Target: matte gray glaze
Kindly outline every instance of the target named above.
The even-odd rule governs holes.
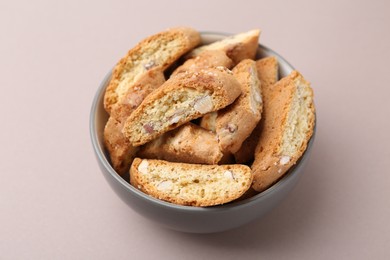
[[[111,75],[110,72],[102,82],[93,101],[90,117],[90,132],[92,143],[97,160],[104,177],[115,192],[127,205],[144,217],[168,228],[184,232],[201,233],[211,233],[224,231],[235,228],[260,218],[281,202],[293,188],[302,174],[308,158],[314,139],[314,134],[309,143],[306,152],[298,163],[278,182],[267,190],[248,199],[219,206],[205,208],[181,206],[158,200],[143,193],[132,186],[118,175],[111,166],[104,148],[103,137],[103,130],[108,117],[103,107],[103,99],[105,89]],[[288,75],[294,68],[282,57],[270,49],[260,44],[257,58],[269,56],[277,56],[279,63],[279,71],[280,77]],[[203,43],[208,43],[226,37],[222,34],[210,33],[202,33]]]

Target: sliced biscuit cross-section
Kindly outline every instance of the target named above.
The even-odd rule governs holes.
[[[250,168],[245,165],[208,165],[177,163],[169,162],[162,160],[154,160],[135,158],[131,167],[130,174],[130,181],[133,186],[150,195],[158,199],[182,205],[197,206],[212,206],[227,203],[238,198],[249,189],[252,181],[252,174]]]

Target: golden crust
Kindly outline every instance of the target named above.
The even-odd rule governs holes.
[[[149,37],[142,41],[136,46],[128,52],[126,56],[120,60],[114,69],[111,79],[107,87],[104,99],[104,104],[106,111],[110,113],[110,118],[105,126],[104,133],[105,144],[110,156],[113,167],[122,176],[127,173],[136,150],[122,134],[124,122],[127,118],[151,91],[159,87],[165,80],[163,73],[165,69],[169,66],[182,55],[200,43],[200,34],[191,28],[180,27],[168,30]],[[177,43],[166,52],[162,51],[165,45],[175,42]],[[123,85],[118,93],[118,87]],[[126,74],[131,76],[126,78]]]
[[[256,65],[259,79],[261,83],[263,102],[268,103],[269,101],[270,91],[275,83],[278,81],[278,62],[276,57],[266,57],[256,61]],[[262,129],[264,119],[267,115],[267,111],[265,105],[262,112],[262,119],[256,126],[249,137],[244,141],[241,148],[234,155],[235,159],[237,163],[247,163],[253,160],[255,151]]]

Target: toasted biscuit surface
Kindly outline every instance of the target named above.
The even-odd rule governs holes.
[[[216,119],[216,131],[221,149],[224,152],[234,153],[238,151],[244,141],[251,133],[261,118],[262,107],[261,84],[257,74],[256,63],[252,60],[247,59],[240,62],[233,70],[233,74],[241,86],[242,94],[236,99],[234,103],[222,110],[218,111],[218,115]]]
[[[186,61],[180,66],[172,73],[171,77],[179,73],[182,73],[191,70],[196,70],[208,68],[212,67],[211,68],[219,66],[225,67],[229,69],[233,66],[233,64],[232,60],[228,57],[224,51],[220,50],[211,50],[207,51],[207,50],[202,52],[197,56]]]
[[[108,150],[112,166],[119,175],[124,176],[128,171],[132,161],[134,158],[138,149],[130,144],[130,143],[126,137],[125,139],[122,133],[123,123],[118,121],[114,118],[110,117],[105,126],[104,131],[104,143],[107,150]]]
[[[266,57],[256,61],[256,65],[259,79],[261,83],[262,94],[263,102],[264,104],[269,102],[270,95],[273,85],[277,82],[278,78],[278,62],[276,57]],[[264,119],[267,115],[266,105],[263,105],[262,119],[257,125],[248,138],[243,142],[242,146],[234,155],[235,159],[237,163],[247,163],[253,160],[255,151],[262,129]]]
[[[123,176],[124,174],[128,173],[131,163],[138,149],[131,145],[128,139],[123,135],[122,131],[125,121],[132,112],[138,107],[145,97],[164,83],[165,79],[163,73],[159,70],[151,69],[130,89],[126,95],[126,99],[123,99],[113,106],[111,115],[104,129],[104,136],[105,146],[109,153],[112,165],[116,172]]]
[[[278,80],[278,69],[279,69],[277,57],[271,56],[270,57],[266,57],[258,60],[257,59],[256,64],[258,75],[258,76],[262,84],[264,90],[262,91],[266,91],[275,84]]]
[[[133,186],[154,197],[162,200],[182,205],[197,206],[203,207],[217,205],[227,203],[238,198],[249,189],[252,181],[252,174],[250,168],[245,165],[208,165],[194,164],[176,163],[159,160],[155,160],[135,158],[131,167],[130,174],[130,181]]]
[[[301,157],[307,146],[307,144],[312,135],[314,127],[315,119],[313,99],[313,93],[309,83],[303,77],[299,72],[293,71],[292,73],[275,84],[270,91],[270,97],[269,102],[264,103],[267,114],[265,118],[263,127],[255,153],[255,159],[251,167],[254,174],[253,188],[258,191],[262,191],[266,189],[282,177],[288,170]]]

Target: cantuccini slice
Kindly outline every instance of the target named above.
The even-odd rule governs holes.
[[[258,77],[255,60],[242,60],[233,70],[233,74],[240,84],[241,85],[242,93],[240,96],[234,103],[222,110],[218,111],[218,115],[216,121],[216,133],[218,137],[220,146],[223,152],[236,153],[239,149],[244,141],[252,132],[261,118],[263,104],[262,103],[261,84]]]
[[[218,67],[183,73],[180,73],[166,81],[162,86],[150,94],[142,103],[131,115],[127,120],[124,127],[123,132],[133,146],[138,146],[146,143],[169,131],[194,119],[198,118],[207,113],[221,109],[232,103],[241,93],[241,89],[240,85],[233,75],[231,71],[222,67]]]
[[[271,90],[269,102],[264,103],[267,114],[265,118],[263,127],[255,153],[255,159],[251,167],[254,174],[253,188],[258,191],[263,191],[277,181],[287,172],[290,167],[294,165],[304,152],[311,137],[314,129],[315,119],[315,110],[313,102],[313,91],[309,84],[298,71],[294,71],[290,74],[276,83]]]
[[[195,57],[200,55],[203,51],[210,50],[223,50],[228,57],[232,59],[234,64],[237,64],[241,61],[245,59],[255,59],[255,57],[258,46],[260,30],[257,29],[234,35],[207,45],[204,45],[195,49],[189,53],[188,57]]]
[[[234,153],[238,151],[244,141],[252,132],[261,118],[262,107],[261,84],[258,77],[255,61],[247,59],[240,62],[233,70],[233,74],[240,84],[243,93],[236,99],[234,103],[224,109],[217,112],[211,113],[202,118],[200,125],[210,130],[214,130],[214,126],[219,141],[219,145],[221,149],[225,154],[230,153]]]
[[[269,95],[273,85],[278,81],[278,63],[277,58],[272,56],[260,59],[256,61],[256,65],[258,74],[261,84],[263,104],[262,118],[250,135],[243,143],[240,149],[234,154],[235,160],[238,163],[247,163],[252,161],[254,157],[254,152],[260,136],[262,129],[264,119],[267,115],[266,105],[265,104],[269,102]]]
[[[130,183],[135,187],[155,198],[181,205],[205,207],[227,203],[237,199],[249,189],[252,181],[252,174],[250,168],[245,165],[212,165],[192,164],[168,162],[163,160],[156,160],[135,158],[131,167],[130,174]]]

